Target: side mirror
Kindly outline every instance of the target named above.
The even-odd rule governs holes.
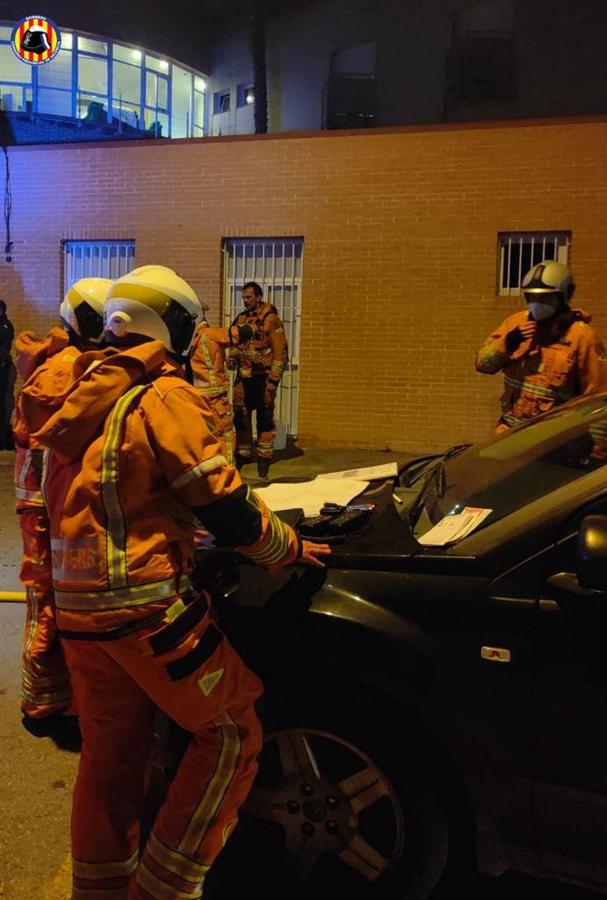
[[[576,556],[576,568],[579,585],[585,589],[607,591],[607,515],[590,515],[583,519],[580,528]]]

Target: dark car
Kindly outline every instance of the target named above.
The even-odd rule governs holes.
[[[238,828],[210,881],[227,884],[240,896],[424,899],[433,896],[456,896],[452,887],[470,865],[496,876],[509,869],[582,883],[607,894],[607,392],[572,403],[486,443],[410,461],[396,480],[372,484],[361,499],[376,503],[371,522],[336,541],[328,569],[296,568],[273,574],[249,565],[239,565],[239,587],[221,613],[229,636],[266,684],[263,713],[267,734],[259,775]],[[491,510],[469,535],[440,547],[423,544],[434,524],[469,507]]]

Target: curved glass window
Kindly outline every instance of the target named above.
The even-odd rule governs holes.
[[[82,120],[89,123],[113,126],[118,134],[144,132],[159,137],[199,137],[204,135],[206,83],[202,73],[146,50],[93,35],[67,31],[60,28],[62,40],[61,49],[55,58],[45,65],[32,67],[16,58],[10,46],[13,24],[0,23],[0,109],[8,111],[29,112]]]

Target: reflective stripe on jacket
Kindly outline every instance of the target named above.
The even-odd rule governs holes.
[[[32,438],[24,420],[22,405],[32,393],[48,397],[49,403],[58,402],[72,383],[73,364],[81,353],[76,347],[69,345],[69,338],[64,329],[54,326],[42,340],[29,331],[23,332],[15,339],[16,367],[25,384],[16,401],[13,430],[16,450],[14,477],[17,511],[44,506],[41,488],[43,473],[43,447]]]
[[[299,558],[300,540],[243,484],[236,470],[228,466],[217,438],[212,435],[212,412],[169,359],[161,343],[154,341],[120,352],[113,349],[82,354],[76,368],[80,373],[61,408],[34,436],[52,450],[45,491],[51,524],[53,567],[58,622],[64,630],[108,630],[129,619],[147,616],[187,589],[195,531],[199,520],[222,542],[267,567],[289,564]]]

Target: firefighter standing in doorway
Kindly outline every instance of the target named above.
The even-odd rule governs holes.
[[[56,631],[51,565],[51,546],[48,517],[42,493],[43,448],[32,436],[23,418],[22,401],[29,396],[45,397],[50,405],[60,403],[60,399],[71,383],[74,362],[84,350],[94,348],[103,336],[103,306],[111,281],[100,278],[83,278],[71,286],[60,307],[61,327],[52,327],[45,339],[40,339],[31,331],[22,332],[15,341],[17,370],[25,383],[21,395],[17,398],[14,428],[16,450],[15,477],[16,506],[23,544],[20,578],[26,589],[27,608],[22,661],[21,706],[26,726],[31,732],[62,734],[69,726],[62,714],[70,709],[70,686],[63,655]]]
[[[274,410],[277,390],[283,373],[288,363],[288,347],[283,325],[273,305],[264,302],[262,288],[255,282],[248,282],[243,286],[242,297],[246,309],[235,318],[233,325],[241,327],[249,325],[253,333],[251,339],[238,345],[237,374],[233,396],[237,442],[237,462],[240,467],[251,459],[253,442],[251,413],[256,410],[257,422],[257,464],[259,477],[266,480],[272,459],[276,428],[274,418]]]
[[[252,329],[247,325],[241,327],[233,326],[229,329],[220,327],[211,327],[204,319],[195,335],[191,360],[193,384],[206,399],[212,408],[218,433],[222,439],[228,464],[233,465],[235,459],[236,437],[233,412],[229,399],[229,376],[226,366],[226,354],[230,347],[237,347],[239,343],[246,343],[252,336]]]
[[[225,546],[233,547],[263,567],[278,567],[295,562],[320,565],[330,548],[301,541],[241,480],[237,471],[228,465],[212,429],[213,414],[195,388],[184,379],[182,366],[203,313],[193,289],[169,268],[146,265],[115,281],[105,305],[107,351],[83,354],[75,364],[75,380],[60,409],[52,414],[34,437],[51,450],[45,487],[53,544],[53,574],[58,623],[80,718],[83,746],[74,794],[72,824],[73,900],[105,896],[121,900],[176,900],[187,896],[200,897],[206,873],[231,832],[254,777],[262,737],[253,706],[262,688],[215,624],[209,595],[193,591],[189,578],[195,528],[199,521]],[[155,705],[193,735],[140,859],[139,828],[152,740]]]
[[[582,310],[570,308],[569,303],[575,289],[568,267],[556,261],[546,260],[534,266],[522,279],[521,289],[528,308],[508,317],[489,337],[477,353],[476,371],[487,374],[504,373],[504,392],[501,399],[501,415],[496,427],[497,434],[529,420],[572,398],[591,392],[605,384],[606,369],[605,350],[596,332],[589,325],[592,316]]]

